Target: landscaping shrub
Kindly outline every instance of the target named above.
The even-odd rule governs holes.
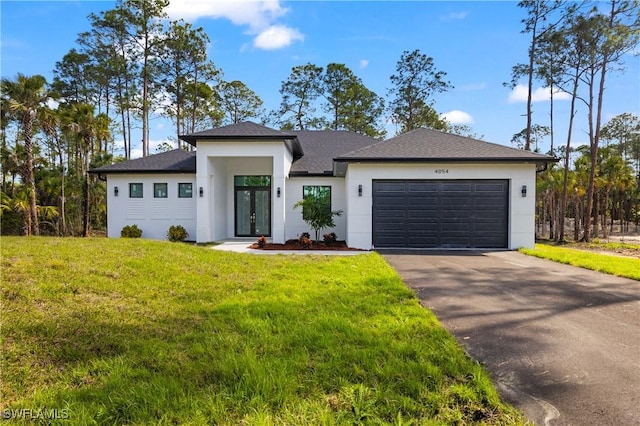
[[[304,232],[300,234],[299,239],[299,243],[302,244],[303,240],[306,239],[310,239],[310,233],[306,232]]]
[[[334,231],[330,233],[326,234],[323,235],[323,238],[325,245],[330,246],[336,243],[337,241],[337,236]]]
[[[170,227],[167,233],[167,237],[169,241],[174,242],[180,242],[184,241],[188,238],[189,234],[183,226],[179,225],[175,225]]]
[[[138,228],[136,224],[132,224],[134,225],[128,225],[123,227],[121,231],[121,237],[128,238],[140,238],[142,234],[142,230]]]
[[[303,248],[308,249],[312,246],[312,241],[308,232],[302,232],[299,237],[298,242]]]

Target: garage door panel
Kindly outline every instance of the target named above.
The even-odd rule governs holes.
[[[374,191],[378,193],[390,192],[395,194],[396,193],[400,193],[404,192],[405,184],[404,182],[378,182],[378,185],[375,186]]]
[[[447,193],[466,193],[468,194],[472,192],[472,185],[469,183],[456,183],[443,182],[441,185],[441,192],[446,194]]]
[[[498,183],[498,184],[479,183],[474,185],[474,191],[477,193],[497,193],[501,194],[505,192],[505,188],[504,185]]]
[[[412,197],[407,200],[407,205],[411,207],[412,206],[423,206],[431,208],[436,210],[438,203],[438,197],[424,196],[422,197]]]
[[[440,200],[440,205],[444,207],[449,206],[463,207],[467,207],[471,206],[472,202],[469,198],[458,198],[446,197],[442,197]]]
[[[468,181],[373,181],[373,239],[375,247],[456,248],[506,248],[508,243],[508,207],[509,185],[507,180],[473,180]]]
[[[395,207],[404,205],[406,201],[404,197],[392,196],[384,196],[379,199],[378,205],[382,207],[385,206],[393,206]]]
[[[417,192],[430,193],[437,193],[439,189],[438,184],[425,182],[426,183],[413,183],[409,182],[407,185],[408,192],[413,193]]]
[[[504,208],[504,199],[500,197],[483,197],[481,198],[475,198],[473,203],[476,208],[491,207],[497,207]]]
[[[439,214],[438,210],[434,209],[415,209],[415,208],[407,211],[407,217],[410,218],[414,219],[425,218],[438,218]]]
[[[408,238],[407,243],[413,247],[423,245],[426,247],[432,247],[434,248],[438,246],[440,242],[438,238],[432,236],[428,236],[412,236]]]
[[[421,235],[429,235],[434,233],[438,231],[440,225],[436,222],[431,222],[419,223],[411,222],[406,225],[408,231],[412,233],[418,233]]]
[[[399,210],[396,208],[393,209],[390,209],[386,210],[382,209],[378,211],[378,217],[382,219],[387,218],[401,218],[405,217],[407,211],[403,210]]]
[[[403,230],[406,228],[406,224],[399,221],[390,221],[388,222],[380,222],[378,226],[378,230],[381,232],[390,231],[394,231]]]

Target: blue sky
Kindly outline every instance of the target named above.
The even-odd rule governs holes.
[[[310,62],[322,67],[332,62],[344,63],[354,71],[370,89],[382,96],[386,96],[396,64],[403,51],[417,49],[433,58],[437,69],[445,72],[455,89],[435,97],[437,111],[444,114],[453,122],[469,125],[475,133],[492,142],[509,145],[511,137],[525,127],[526,91],[504,87],[503,82],[510,81],[511,66],[525,61],[529,36],[521,33],[524,12],[512,1],[489,2],[483,1],[300,1],[254,0],[246,1],[172,0],[168,11],[171,19],[182,18],[204,28],[211,40],[208,55],[224,73],[225,80],[241,80],[263,99],[267,109],[277,108],[280,102],[279,88],[294,66]],[[89,29],[88,14],[113,8],[113,1],[1,1],[1,77],[14,78],[17,73],[43,75],[51,82],[55,64],[72,48],[79,33]],[[626,72],[609,75],[603,113],[605,121],[624,112],[640,115],[640,58],[630,54],[625,57]],[[548,125],[548,90],[535,83],[534,123]],[[556,103],[556,143],[564,144],[569,101]],[[174,134],[171,124],[157,117],[152,122],[152,147]],[[586,107],[578,105],[576,146],[586,141]],[[396,130],[389,125],[390,137]]]

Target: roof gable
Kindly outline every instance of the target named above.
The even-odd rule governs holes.
[[[289,132],[285,133],[250,121],[243,122],[215,128],[180,136],[181,139],[195,146],[197,140],[241,139],[283,139],[291,139],[296,137],[294,133]]]
[[[294,158],[299,158],[303,156],[303,150],[295,134],[291,132],[285,133],[250,121],[246,121],[221,127],[206,130],[187,135],[180,136],[180,138],[195,147],[198,141],[214,141],[239,143],[258,140],[273,141],[282,141],[292,154]]]
[[[376,161],[513,161],[552,162],[557,160],[552,157],[467,137],[446,133],[432,129],[419,128],[367,147],[338,156],[337,161],[367,160]]]

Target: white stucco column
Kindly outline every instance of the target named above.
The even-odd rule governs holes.
[[[281,156],[273,156],[272,192],[272,239],[274,243],[285,243],[285,237],[286,209],[285,207],[286,191],[285,182],[289,167],[287,167],[285,159]],[[278,198],[278,191],[280,195]]]
[[[201,243],[209,242],[213,241],[211,229],[211,211],[213,196],[213,189],[210,184],[210,175],[211,175],[209,158],[205,155],[197,155],[196,162],[197,162],[196,171],[196,188],[193,189],[197,198],[196,209],[197,224],[196,233],[196,242]]]

